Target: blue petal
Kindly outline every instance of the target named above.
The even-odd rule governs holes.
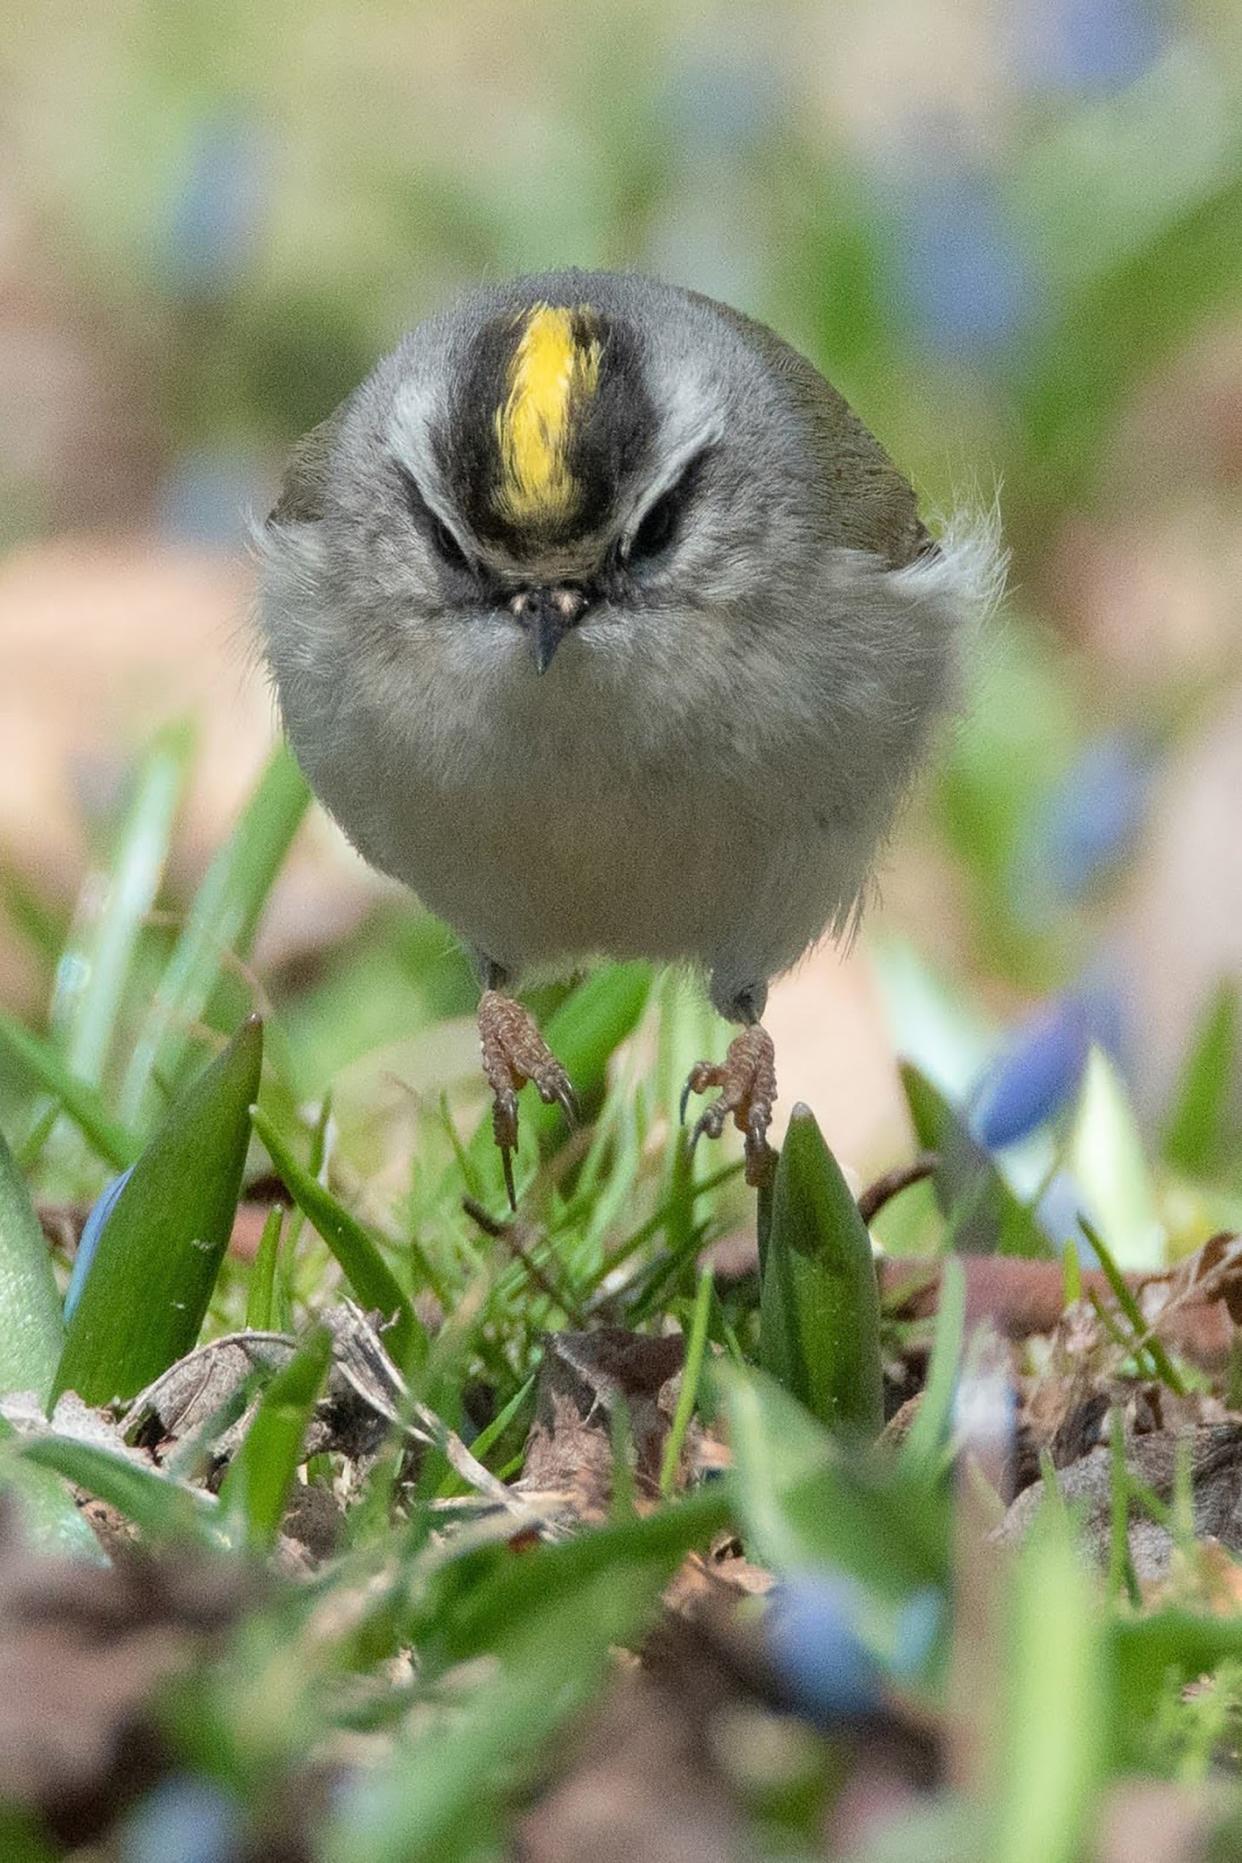
[[[1152,0],[1027,0],[1026,7],[1015,12],[1018,68],[1028,83],[1067,90],[1108,92],[1123,87],[1141,76],[1164,50],[1170,37],[1162,8]]]
[[[818,1726],[825,1727],[875,1714],[883,1705],[881,1668],[858,1634],[860,1595],[856,1585],[843,1575],[814,1572],[793,1576],[774,1592],[764,1621],[770,1657],[796,1710]]]
[[[1118,735],[1100,739],[1085,748],[1046,804],[1038,835],[1040,858],[1052,887],[1064,897],[1077,898],[1132,853],[1145,820],[1151,776],[1150,758],[1132,738]]]
[[[120,1863],[184,1863],[232,1863],[241,1853],[245,1836],[240,1808],[236,1800],[212,1781],[186,1775],[173,1775],[156,1786],[122,1821],[118,1854]]]
[[[1073,1099],[1079,1087],[1093,1035],[1092,1018],[1084,997],[1071,993],[1045,1006],[1020,1027],[1012,1041],[984,1076],[972,1097],[968,1123],[974,1136],[989,1149],[1002,1148],[1031,1134]]]
[[[133,1170],[133,1166],[110,1181],[89,1212],[80,1237],[64,1302],[64,1315],[67,1321],[78,1304],[91,1265],[107,1222],[118,1199]]]
[[[899,249],[907,308],[926,339],[947,355],[970,363],[1011,343],[1032,321],[1036,308],[1036,284],[1006,221],[999,194],[988,178],[955,162],[939,173],[904,180]]]
[[[194,133],[170,208],[164,235],[164,266],[170,285],[190,297],[217,296],[234,288],[250,260],[266,190],[265,151],[252,123],[223,115],[205,119]]]

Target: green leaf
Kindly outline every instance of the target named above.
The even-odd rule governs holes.
[[[674,1491],[685,1437],[695,1406],[706,1346],[708,1320],[713,1297],[715,1276],[713,1267],[709,1263],[700,1269],[681,1379],[673,1421],[669,1430],[661,1463],[660,1492],[666,1499]]]
[[[808,1107],[794,1107],[777,1165],[761,1287],[759,1356],[762,1367],[824,1424],[865,1438],[876,1435],[883,1425],[883,1376],[880,1350],[878,1282],[868,1233],[852,1194]]]
[[[62,1313],[48,1246],[9,1149],[0,1134],[0,1394],[29,1391],[46,1402],[65,1340]],[[0,1466],[0,1490],[16,1499],[28,1538],[45,1549],[102,1561],[104,1556],[95,1536],[62,1483],[46,1471],[7,1456]]]
[[[920,1146],[937,1154],[939,1164],[932,1180],[939,1205],[951,1228],[953,1248],[961,1254],[997,1252],[1045,1259],[1053,1252],[1038,1227],[1033,1214],[1014,1194],[985,1149],[977,1143],[958,1115],[923,1072],[907,1061],[899,1068],[903,1087]]]
[[[225,1529],[235,1541],[262,1552],[275,1544],[302,1451],[305,1435],[332,1358],[332,1336],[325,1327],[315,1328],[287,1365],[274,1376],[262,1397],[244,1441],[232,1461],[219,1493]]]
[[[153,1542],[189,1540],[219,1548],[223,1542],[218,1529],[218,1504],[214,1497],[144,1468],[116,1452],[50,1430],[47,1434],[21,1442],[17,1450],[24,1462],[51,1471],[109,1503],[143,1530],[144,1535]]]
[[[1151,1719],[1170,1686],[1182,1685],[1211,1672],[1225,1661],[1242,1662],[1242,1617],[1238,1613],[1199,1615],[1178,1605],[1139,1616],[1116,1614],[1107,1625],[1112,1701],[1108,1720],[1115,1748],[1114,1763],[1119,1767],[1151,1764],[1147,1743]]]
[[[1086,1854],[1094,1804],[1105,1762],[1105,1660],[1101,1643],[1099,1603],[1092,1577],[1062,1511],[1043,1507],[1023,1548],[1010,1597],[1011,1622],[1004,1660],[1006,1707],[1003,1714],[994,1829],[986,1855],[996,1863],[1075,1863]]]
[[[731,1502],[721,1483],[715,1490],[649,1516],[594,1529],[556,1545],[540,1545],[516,1557],[507,1547],[450,1560],[422,1590],[421,1601],[433,1635],[440,1619],[435,1667],[485,1651],[489,1658],[484,1681],[471,1690],[456,1690],[449,1712],[420,1717],[416,1735],[343,1795],[328,1828],[322,1852],[328,1863],[443,1863],[492,1853],[479,1842],[524,1776],[530,1776],[560,1729],[582,1713],[599,1688],[615,1646],[633,1644],[659,1605],[660,1593],[687,1549],[702,1545],[731,1518]]]
[[[60,909],[45,899],[17,865],[10,860],[5,849],[0,846],[0,908],[38,956],[54,964],[64,946],[68,928]]]
[[[277,1283],[276,1279],[285,1210],[280,1204],[273,1204],[266,1216],[258,1248],[251,1267],[247,1295],[245,1326],[248,1331],[288,1330],[286,1314],[278,1313]]]
[[[309,803],[309,791],[290,751],[283,744],[274,754],[228,840],[211,862],[165,971],[130,1062],[119,1098],[122,1119],[137,1124],[148,1107],[153,1080],[174,1081],[178,1075],[193,1026],[211,1018],[212,995],[229,962],[248,956],[262,910]]]
[[[1190,1175],[1206,1176],[1219,1167],[1223,1159],[1238,1048],[1239,1024],[1239,999],[1237,986],[1227,979],[1215,990],[1201,1021],[1174,1096],[1164,1137],[1163,1154],[1168,1163]]]
[[[427,1653],[436,1666],[449,1666],[491,1650],[502,1653],[509,1638],[537,1616],[542,1601],[631,1567],[672,1569],[686,1552],[707,1542],[736,1518],[735,1497],[728,1482],[716,1482],[687,1498],[642,1516],[632,1514],[556,1543],[544,1543],[515,1559],[507,1547],[489,1548],[481,1560],[470,1551],[441,1565],[418,1604],[418,1621],[435,1625],[435,1647]]]
[[[936,1324],[931,1355],[916,1415],[898,1457],[904,1471],[933,1480],[941,1471],[941,1459],[948,1445],[965,1329],[966,1279],[963,1263],[955,1256],[944,1257],[940,1276]],[[1076,1251],[1068,1251],[1077,1260]]]
[[[1196,327],[1235,297],[1242,277],[1242,244],[1236,236],[1242,209],[1242,178],[1235,165],[1221,182],[1165,224],[1072,299],[1061,318],[1048,320],[1037,343],[1024,349],[1014,431],[1021,434],[1024,450],[1021,466],[1027,501],[1042,496],[1056,511],[1081,498],[1105,450],[1100,444],[1133,382],[1152,374],[1162,357],[1177,350]]]
[[[1151,1176],[1133,1109],[1116,1068],[1100,1048],[1091,1048],[1067,1152],[1066,1168],[1082,1192],[1084,1205],[1118,1263],[1127,1270],[1157,1269],[1165,1264],[1165,1236]]]
[[[769,1378],[716,1362],[711,1372],[726,1405],[734,1463],[736,1504],[753,1556],[782,1574],[817,1565],[839,1566],[891,1600],[902,1600],[921,1586],[946,1584],[949,1575],[950,1511],[946,1493],[904,1478],[893,1459],[853,1454],[815,1423],[806,1410]]]
[[[366,1227],[300,1164],[271,1121],[257,1106],[252,1109],[254,1127],[287,1189],[335,1257],[360,1304],[392,1320],[384,1341],[396,1363],[404,1370],[416,1369],[427,1361],[428,1339],[403,1289],[383,1257],[379,1244]]]
[[[28,1390],[47,1400],[65,1339],[60,1299],[52,1268],[49,1248],[9,1148],[0,1133],[0,1395]]]
[[[249,1110],[258,1090],[262,1051],[262,1024],[250,1017],[222,1054],[180,1095],[134,1166],[102,1233],[95,1258],[70,1321],[53,1391],[76,1390],[86,1403],[99,1404],[134,1395],[195,1345],[231,1232],[249,1137]]]
[[[99,1541],[61,1478],[46,1467],[39,1467],[22,1457],[19,1451],[20,1438],[6,1419],[0,1419],[0,1495],[15,1506],[23,1534],[32,1546],[50,1555],[82,1559],[94,1564],[109,1563]]]
[[[0,1011],[0,1045],[55,1098],[100,1156],[121,1171],[133,1163],[141,1148],[141,1140],[111,1117],[94,1087],[74,1076],[56,1049],[48,1042],[36,1036]]]

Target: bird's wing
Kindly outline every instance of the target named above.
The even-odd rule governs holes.
[[[836,532],[831,539],[842,547],[864,550],[880,557],[892,568],[899,568],[937,548],[918,516],[916,496],[911,486],[842,395],[809,360],[764,325],[727,306],[713,303],[712,308],[735,328],[744,341],[759,351],[811,428],[829,488],[840,486],[843,495],[830,499],[829,523]]]

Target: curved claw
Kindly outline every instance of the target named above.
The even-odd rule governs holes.
[[[571,1127],[576,1127],[581,1121],[580,1105],[572,1085],[565,1074],[562,1072],[556,1076],[536,1082],[543,1103],[559,1105]]]
[[[693,1090],[692,1077],[688,1077],[681,1091],[679,1103],[679,1125],[684,1126],[689,1099]]]
[[[689,1149],[692,1154],[703,1135],[717,1140],[723,1131],[726,1109],[723,1097],[713,1102],[700,1114],[691,1130],[689,1141]]]
[[[510,1208],[516,1215],[517,1207],[513,1162],[514,1151],[512,1147],[501,1144],[500,1149],[505,1187]]]

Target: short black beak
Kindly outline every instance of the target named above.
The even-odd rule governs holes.
[[[524,590],[512,598],[509,607],[531,638],[537,672],[541,674],[547,670],[563,638],[578,622],[587,604],[586,594],[580,589],[568,585]]]

